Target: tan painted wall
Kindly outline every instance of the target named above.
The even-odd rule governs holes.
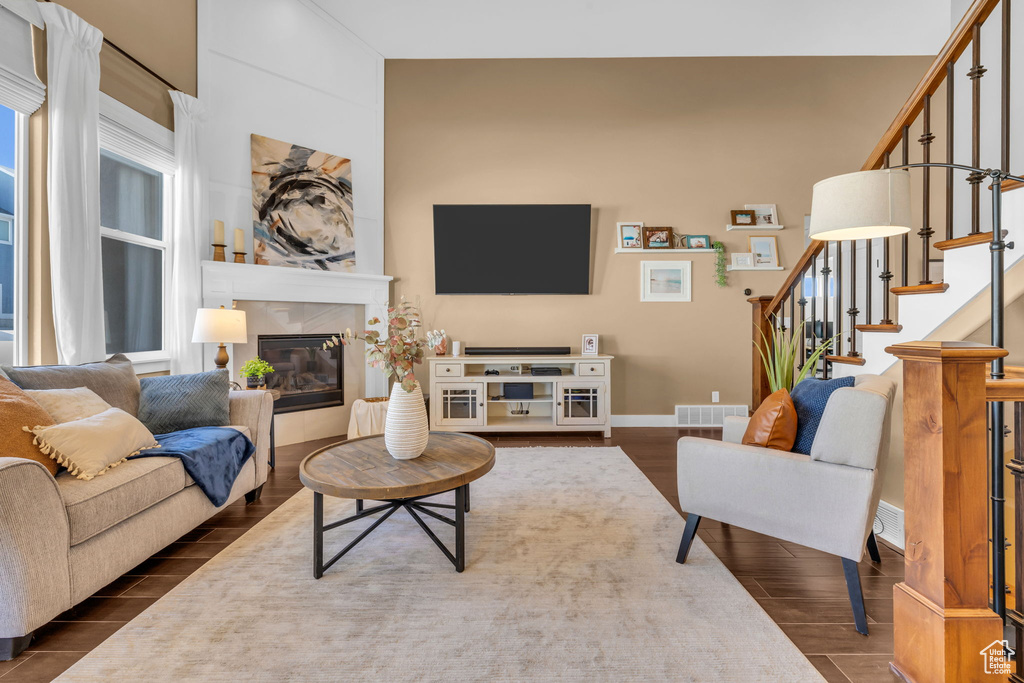
[[[105,36],[162,77],[189,94],[196,95],[196,0],[165,0],[159,3],[145,3],[128,0],[60,0],[62,4],[102,31]],[[46,206],[47,104],[30,117],[29,246],[29,309],[28,359],[30,364],[57,363],[52,311]],[[101,91],[166,127],[173,128],[173,109],[166,85],[105,44],[101,51]],[[46,83],[46,57],[45,34],[39,30],[34,30],[34,41],[37,75]]]
[[[677,403],[709,403],[711,390],[720,390],[722,403],[750,403],[750,308],[742,289],[750,287],[755,295],[774,294],[786,273],[730,273],[728,288],[718,289],[713,282],[714,254],[693,254],[693,303],[640,303],[640,260],[682,258],[686,255],[615,255],[616,221],[635,220],[722,240],[729,251],[746,251],[746,233],[725,232],[730,210],[748,203],[777,203],[785,230],[778,232],[782,264],[790,267],[804,250],[803,217],[810,209],[812,183],[824,177],[858,169],[930,62],[928,57],[809,57],[805,58],[691,58],[559,60],[390,60],[386,62],[385,157],[385,272],[397,276],[396,295],[422,299],[426,321],[470,345],[570,345],[578,349],[583,333],[600,333],[602,352],[615,354],[612,411],[616,414],[670,414]],[[436,203],[591,203],[597,211],[592,296],[572,297],[433,296],[432,205]]]

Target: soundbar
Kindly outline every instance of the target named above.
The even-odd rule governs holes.
[[[534,356],[565,355],[570,355],[571,352],[570,347],[468,347],[464,350],[466,355],[490,356],[507,356],[511,355]]]

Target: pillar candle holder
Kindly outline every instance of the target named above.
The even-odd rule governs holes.
[[[213,256],[213,261],[218,262],[226,262],[226,257],[225,251],[226,245],[224,244],[220,244],[214,243],[212,245],[214,249]]]
[[[247,252],[234,252],[234,263],[246,263],[245,257]]]

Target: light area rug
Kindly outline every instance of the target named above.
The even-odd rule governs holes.
[[[822,681],[815,669],[703,543],[697,539],[685,566],[674,561],[684,521],[619,448],[526,448],[498,450],[495,469],[471,485],[472,512],[467,516],[467,567],[459,575],[404,510],[397,512],[318,580],[312,578],[312,493],[304,489],[63,674],[59,681],[536,681]],[[330,557],[370,523],[362,521],[328,532],[324,557]],[[354,502],[324,497],[327,522],[354,513]],[[454,529],[438,522],[430,524],[445,542],[454,545]]]

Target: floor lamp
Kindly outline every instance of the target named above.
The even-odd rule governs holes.
[[[247,335],[245,310],[227,309],[222,305],[220,308],[201,308],[197,310],[192,343],[218,343],[218,349],[215,359],[216,369],[227,369],[229,358],[225,344],[230,343],[247,343]]]
[[[923,162],[835,176],[821,181],[814,186],[812,204],[810,238],[821,241],[840,241],[892,236],[909,232],[911,228],[910,179],[907,169],[934,167],[959,170],[991,179],[992,205],[991,278],[991,346],[1004,347],[1004,252],[1015,245],[1004,242],[1001,224],[1001,204],[1002,184],[1006,179],[1024,183],[1024,179],[998,169],[980,169],[964,165],[936,162]],[[1005,622],[1005,526],[1003,502],[1004,405],[1000,402],[991,402],[989,406],[990,422],[990,498],[992,523],[993,609]],[[991,362],[991,378],[1003,379],[1004,359],[998,358]]]

